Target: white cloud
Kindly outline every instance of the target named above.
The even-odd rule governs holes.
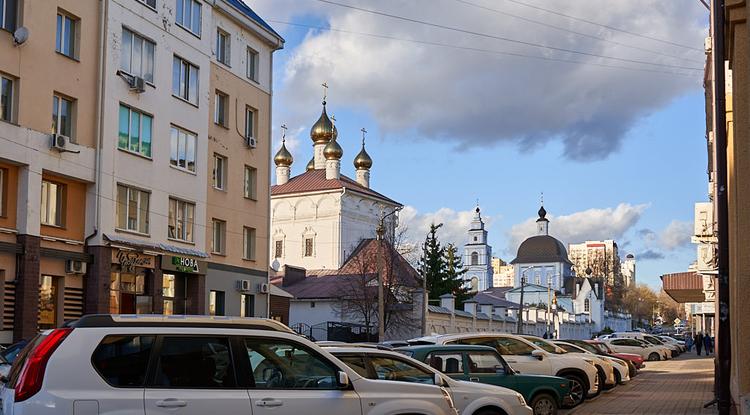
[[[609,208],[599,209],[595,208],[560,216],[546,215],[550,222],[549,228],[550,234],[563,242],[566,246],[570,243],[578,243],[590,240],[619,239],[638,222],[648,205],[644,204],[636,205],[621,203],[615,208]],[[523,240],[536,234],[536,216],[513,226],[508,232],[509,243],[506,252],[510,255],[515,255],[518,247]]]
[[[660,244],[667,250],[672,250],[691,245],[691,238],[693,231],[693,223],[682,221],[674,220],[660,233]]]
[[[466,241],[467,233],[474,216],[474,210],[458,211],[448,208],[442,208],[434,212],[422,213],[412,206],[405,206],[399,215],[399,219],[400,225],[406,228],[405,240],[418,245],[423,242],[430,228],[430,224],[443,224],[438,233],[438,238],[442,245],[453,243],[461,249]],[[489,227],[495,218],[482,215],[486,227]]]
[[[291,125],[309,125],[321,95],[320,82],[328,81],[330,106],[351,108],[369,113],[388,138],[411,131],[431,140],[454,139],[457,146],[480,146],[510,140],[525,148],[535,148],[550,140],[563,141],[565,157],[581,160],[601,159],[617,150],[626,133],[636,121],[689,90],[700,87],[700,71],[694,71],[695,78],[593,66],[602,64],[634,68],[673,71],[658,67],[542,49],[433,28],[315,2],[260,0],[250,3],[265,17],[291,18],[288,6],[300,16],[318,18],[333,28],[468,47],[579,61],[577,65],[424,45],[339,32],[310,30],[299,47],[283,52],[290,53],[277,94],[280,104],[275,107]],[[346,3],[484,33],[599,55],[615,56],[628,59],[701,68],[703,54],[511,5],[474,0],[481,4],[623,43],[691,59],[691,62],[582,37],[444,0],[435,3],[351,0]],[[705,11],[698,3],[686,5],[656,0],[609,1],[602,8],[574,0],[559,0],[549,7],[566,13],[649,36],[667,39],[701,48],[705,32]]]

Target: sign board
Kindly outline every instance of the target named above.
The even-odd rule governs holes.
[[[155,256],[143,254],[134,251],[120,250],[112,250],[112,264],[119,264],[124,272],[135,272],[136,268],[148,268],[152,269],[155,268]]]
[[[165,270],[183,273],[200,274],[206,274],[207,264],[205,261],[201,261],[191,257],[182,256],[162,255],[161,269]]]

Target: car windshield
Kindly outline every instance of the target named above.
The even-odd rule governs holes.
[[[550,353],[557,354],[564,354],[568,352],[561,348],[540,339],[530,337],[524,337],[529,341],[546,351]]]
[[[575,345],[589,352],[596,354],[601,354],[599,353],[603,352],[593,345],[583,342],[579,342],[581,343],[575,343]]]

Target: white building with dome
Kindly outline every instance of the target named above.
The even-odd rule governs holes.
[[[463,262],[467,272],[462,276],[470,292],[475,292],[482,291],[492,288],[493,275],[492,260],[492,247],[488,245],[487,238],[488,234],[481,216],[480,206],[477,206],[469,229],[467,242],[464,248],[464,255]]]
[[[396,214],[388,215],[401,208],[401,204],[370,188],[370,171],[374,162],[365,150],[364,136],[361,149],[353,161],[357,177],[353,179],[341,174],[341,161],[343,157],[343,150],[339,144],[338,130],[327,114],[324,100],[321,115],[309,132],[315,154],[303,173],[292,177],[291,170],[294,160],[284,142],[274,158],[276,166],[276,185],[271,187],[271,207],[270,260],[271,268],[278,271],[286,264],[310,270],[338,270],[361,241],[377,237],[375,231],[382,216],[387,216],[384,222],[387,234],[392,238],[397,222]]]

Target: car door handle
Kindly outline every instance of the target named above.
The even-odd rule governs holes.
[[[517,363],[517,361],[513,360],[507,360],[506,358],[506,362],[509,363]]]
[[[161,400],[156,402],[155,404],[157,407],[168,408],[176,408],[185,407],[187,406],[187,402],[174,398],[169,398],[167,399]]]
[[[471,377],[468,379],[472,382],[479,382],[479,378],[477,377]]]
[[[256,401],[255,405],[261,407],[279,407],[283,405],[283,401],[271,398],[267,398],[260,400]]]

